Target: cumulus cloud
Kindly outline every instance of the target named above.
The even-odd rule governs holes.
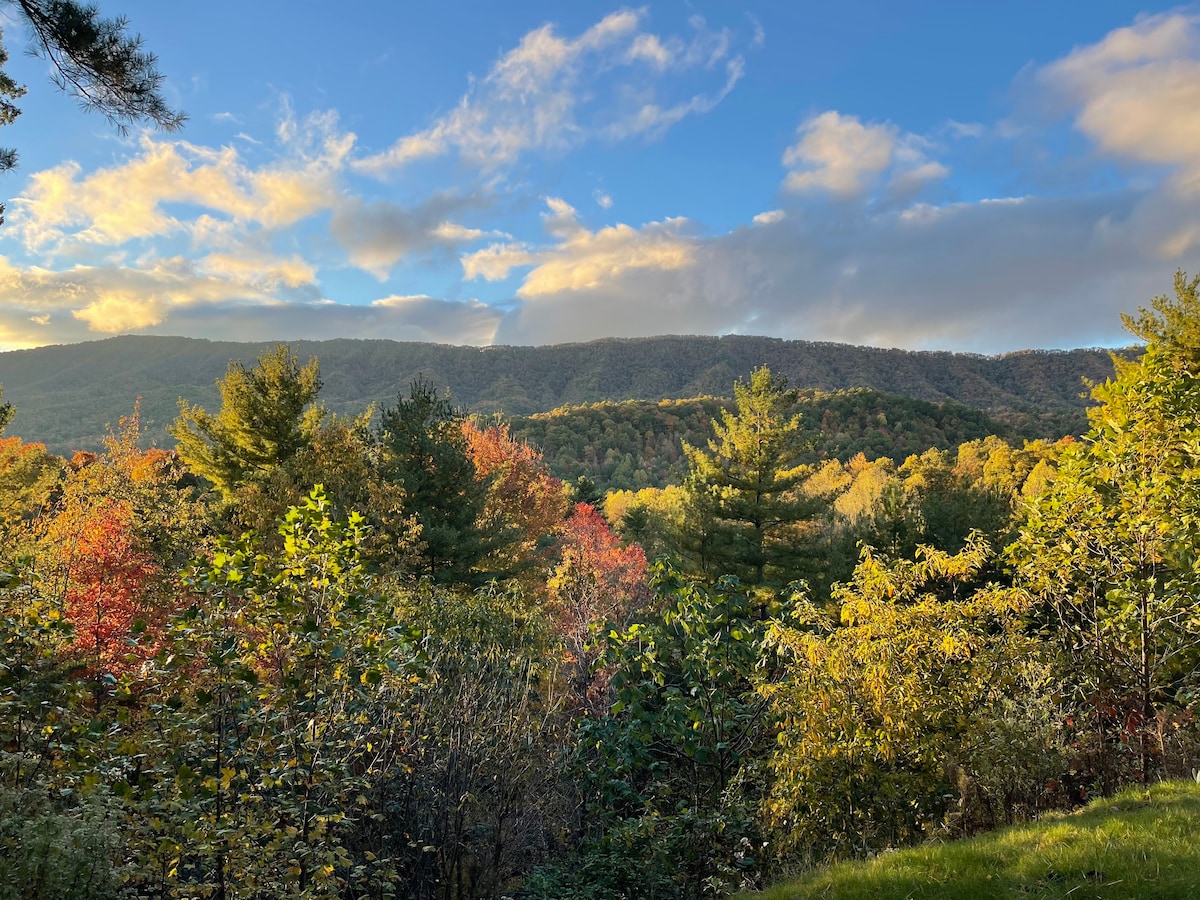
[[[274,294],[242,281],[207,272],[191,261],[180,258],[156,260],[136,268],[86,266],[76,265],[62,271],[20,266],[0,256],[0,309],[4,312],[6,344],[69,342],[92,336],[144,330],[165,323],[175,311],[211,304],[228,302],[269,304],[282,302]]]
[[[485,77],[474,83],[455,108],[425,129],[404,136],[386,151],[355,162],[355,167],[380,178],[416,160],[453,153],[476,167],[490,169],[509,163],[528,150],[562,151],[596,137],[618,140],[637,135],[657,135],[685,117],[711,111],[743,76],[743,60],[733,52],[731,32],[712,29],[698,15],[690,20],[688,37],[663,36],[644,30],[644,10],[623,10],[610,14],[574,38],[559,35],[553,25],[545,25],[526,34],[517,46],[500,57]],[[724,75],[716,90],[699,91],[677,84],[683,75],[718,70]]]
[[[562,292],[594,289],[630,270],[673,270],[690,264],[693,245],[684,235],[688,222],[680,217],[651,223],[638,229],[622,224],[591,232],[578,222],[576,210],[560,198],[546,199],[548,211],[543,217],[547,234],[560,240],[547,248],[533,249],[523,244],[496,244],[462,257],[464,276],[468,279],[502,280],[515,268],[531,267],[517,292],[522,299],[556,295]]]
[[[1115,30],[1098,43],[1076,49],[1066,57],[1042,68],[1037,74],[1037,85],[1075,107],[1075,126],[1095,142],[1101,151],[1126,160],[1174,167],[1178,186],[1200,191],[1200,121],[1195,112],[1200,106],[1200,17],[1181,13],[1171,13],[1142,18],[1131,26]]]
[[[195,212],[189,219],[167,209],[180,203],[208,211],[209,219],[273,229],[289,226],[339,202],[336,175],[342,169],[355,141],[354,135],[340,132],[332,114],[317,114],[300,123],[292,121],[286,130],[285,154],[280,160],[258,167],[249,166],[234,147],[211,148],[182,141],[162,141],[143,135],[138,154],[124,163],[85,174],[77,163],[69,162],[32,174],[25,191],[11,202],[10,232],[32,251],[51,254],[69,252],[83,245],[112,246],[189,231],[202,216]]]
[[[798,128],[796,142],[785,150],[782,161],[788,171],[784,183],[785,188],[794,192],[820,190],[842,196],[860,196],[878,182],[885,172],[891,172],[891,188],[907,192],[929,181],[946,177],[950,172],[945,166],[925,156],[930,143],[915,135],[903,133],[893,124],[864,124],[858,117],[831,110],[806,119]]]
[[[524,257],[533,268],[517,293],[522,302],[502,322],[496,340],[515,344],[589,340],[600,334],[631,337],[668,333],[764,333],[790,338],[916,348],[958,347],[985,352],[1118,341],[1123,338],[1118,315],[1162,291],[1169,271],[1151,251],[1161,234],[1192,209],[1147,209],[1148,197],[1132,192],[1082,198],[1023,198],[878,212],[854,206],[812,217],[801,209],[717,236],[701,236],[655,223],[601,239],[602,231],[585,241],[574,239]],[[638,266],[638,252],[669,238],[673,253]],[[599,243],[590,270],[587,248]],[[586,277],[564,264],[583,264]]]
[[[1140,167],[1129,187],[951,202],[927,188],[947,178],[949,153],[963,141],[999,142],[1042,134],[1045,123],[1016,115],[994,124],[948,122],[924,136],[831,109],[804,120],[782,156],[783,192],[740,226],[718,235],[665,209],[657,221],[596,227],[564,197],[546,196],[538,234],[494,231],[494,214],[513,188],[498,174],[483,188],[364,198],[349,191],[355,142],[331,114],[298,118],[286,107],[277,132],[278,149],[211,147],[145,138],[126,162],[88,173],[70,162],[32,175],[0,240],[38,254],[40,266],[0,259],[0,347],[28,346],[133,331],[266,340],[347,336],[462,343],[537,343],[670,333],[767,333],[784,337],[921,348],[952,346],[988,352],[1124,340],[1117,316],[1163,291],[1174,267],[1194,268],[1200,237],[1200,128],[1187,112],[1200,107],[1200,25],[1185,13],[1146,18],[1023,76],[1060,121],[1072,123],[1103,154]],[[530,150],[563,150],[587,141],[645,135],[712,107],[741,77],[732,34],[694,21],[682,37],[652,33],[643,12],[625,10],[572,37],[537,28],[500,59],[451,112],[359,166],[380,175],[421,157],[451,155],[482,169],[498,168]],[[508,295],[500,307],[473,300],[443,300],[390,284],[359,304],[327,300],[318,275],[332,247],[338,259],[385,280],[405,260],[459,259],[462,278]],[[599,189],[590,195],[601,210],[611,209],[610,195]]]

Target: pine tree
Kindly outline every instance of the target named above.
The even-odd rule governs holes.
[[[803,451],[799,416],[789,414],[796,401],[795,391],[788,391],[786,379],[764,367],[754,370],[749,380],[735,383],[736,412],[722,411],[721,421],[713,424],[714,435],[706,450],[683,443],[690,469],[687,485],[695,532],[691,536],[702,569],[709,574],[734,574],[751,585],[782,586],[798,574],[803,524],[811,515],[811,503],[799,493],[798,486],[810,470],[799,462]]]
[[[313,357],[302,368],[295,353],[282,342],[264,353],[250,370],[238,360],[230,363],[225,377],[216,381],[223,401],[220,412],[214,416],[199,407],[180,400],[180,416],[168,430],[178,443],[178,454],[193,471],[212,482],[227,501],[233,500],[239,487],[249,482],[265,481],[275,469],[308,445],[324,414],[314,403],[322,386],[317,360]]]
[[[409,398],[398,397],[396,407],[383,409],[378,435],[382,478],[403,488],[405,511],[415,516],[420,526],[420,574],[441,583],[468,583],[481,580],[477,566],[496,547],[499,535],[481,521],[488,495],[488,481],[479,479],[462,427],[464,416],[446,397],[439,396],[430,382],[419,378],[411,384]]]

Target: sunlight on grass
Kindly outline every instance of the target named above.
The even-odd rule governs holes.
[[[875,900],[910,898],[1134,898],[1194,898],[1200,894],[1200,784],[1172,781],[1146,789],[1135,788],[1071,814],[1058,816],[962,841],[927,845],[882,855],[874,859],[821,869],[757,895],[743,895],[742,900],[797,900],[801,898],[869,898]]]

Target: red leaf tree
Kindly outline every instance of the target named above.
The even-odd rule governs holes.
[[[623,545],[600,514],[588,503],[578,503],[564,525],[560,543],[560,558],[549,581],[552,608],[569,653],[576,666],[575,688],[581,697],[595,696],[598,685],[591,679],[590,668],[596,654],[587,648],[592,624],[622,620],[648,599],[647,562],[643,549],[637,545]]]

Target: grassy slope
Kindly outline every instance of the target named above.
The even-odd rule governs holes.
[[[792,900],[796,898],[869,898],[875,900],[910,898],[1097,898],[1200,898],[1200,785],[1190,782],[1167,782],[1149,789],[1130,789],[1110,800],[1098,801],[1080,811],[998,831],[969,840],[927,845],[883,855],[871,861],[848,863],[823,869],[741,900]]]

